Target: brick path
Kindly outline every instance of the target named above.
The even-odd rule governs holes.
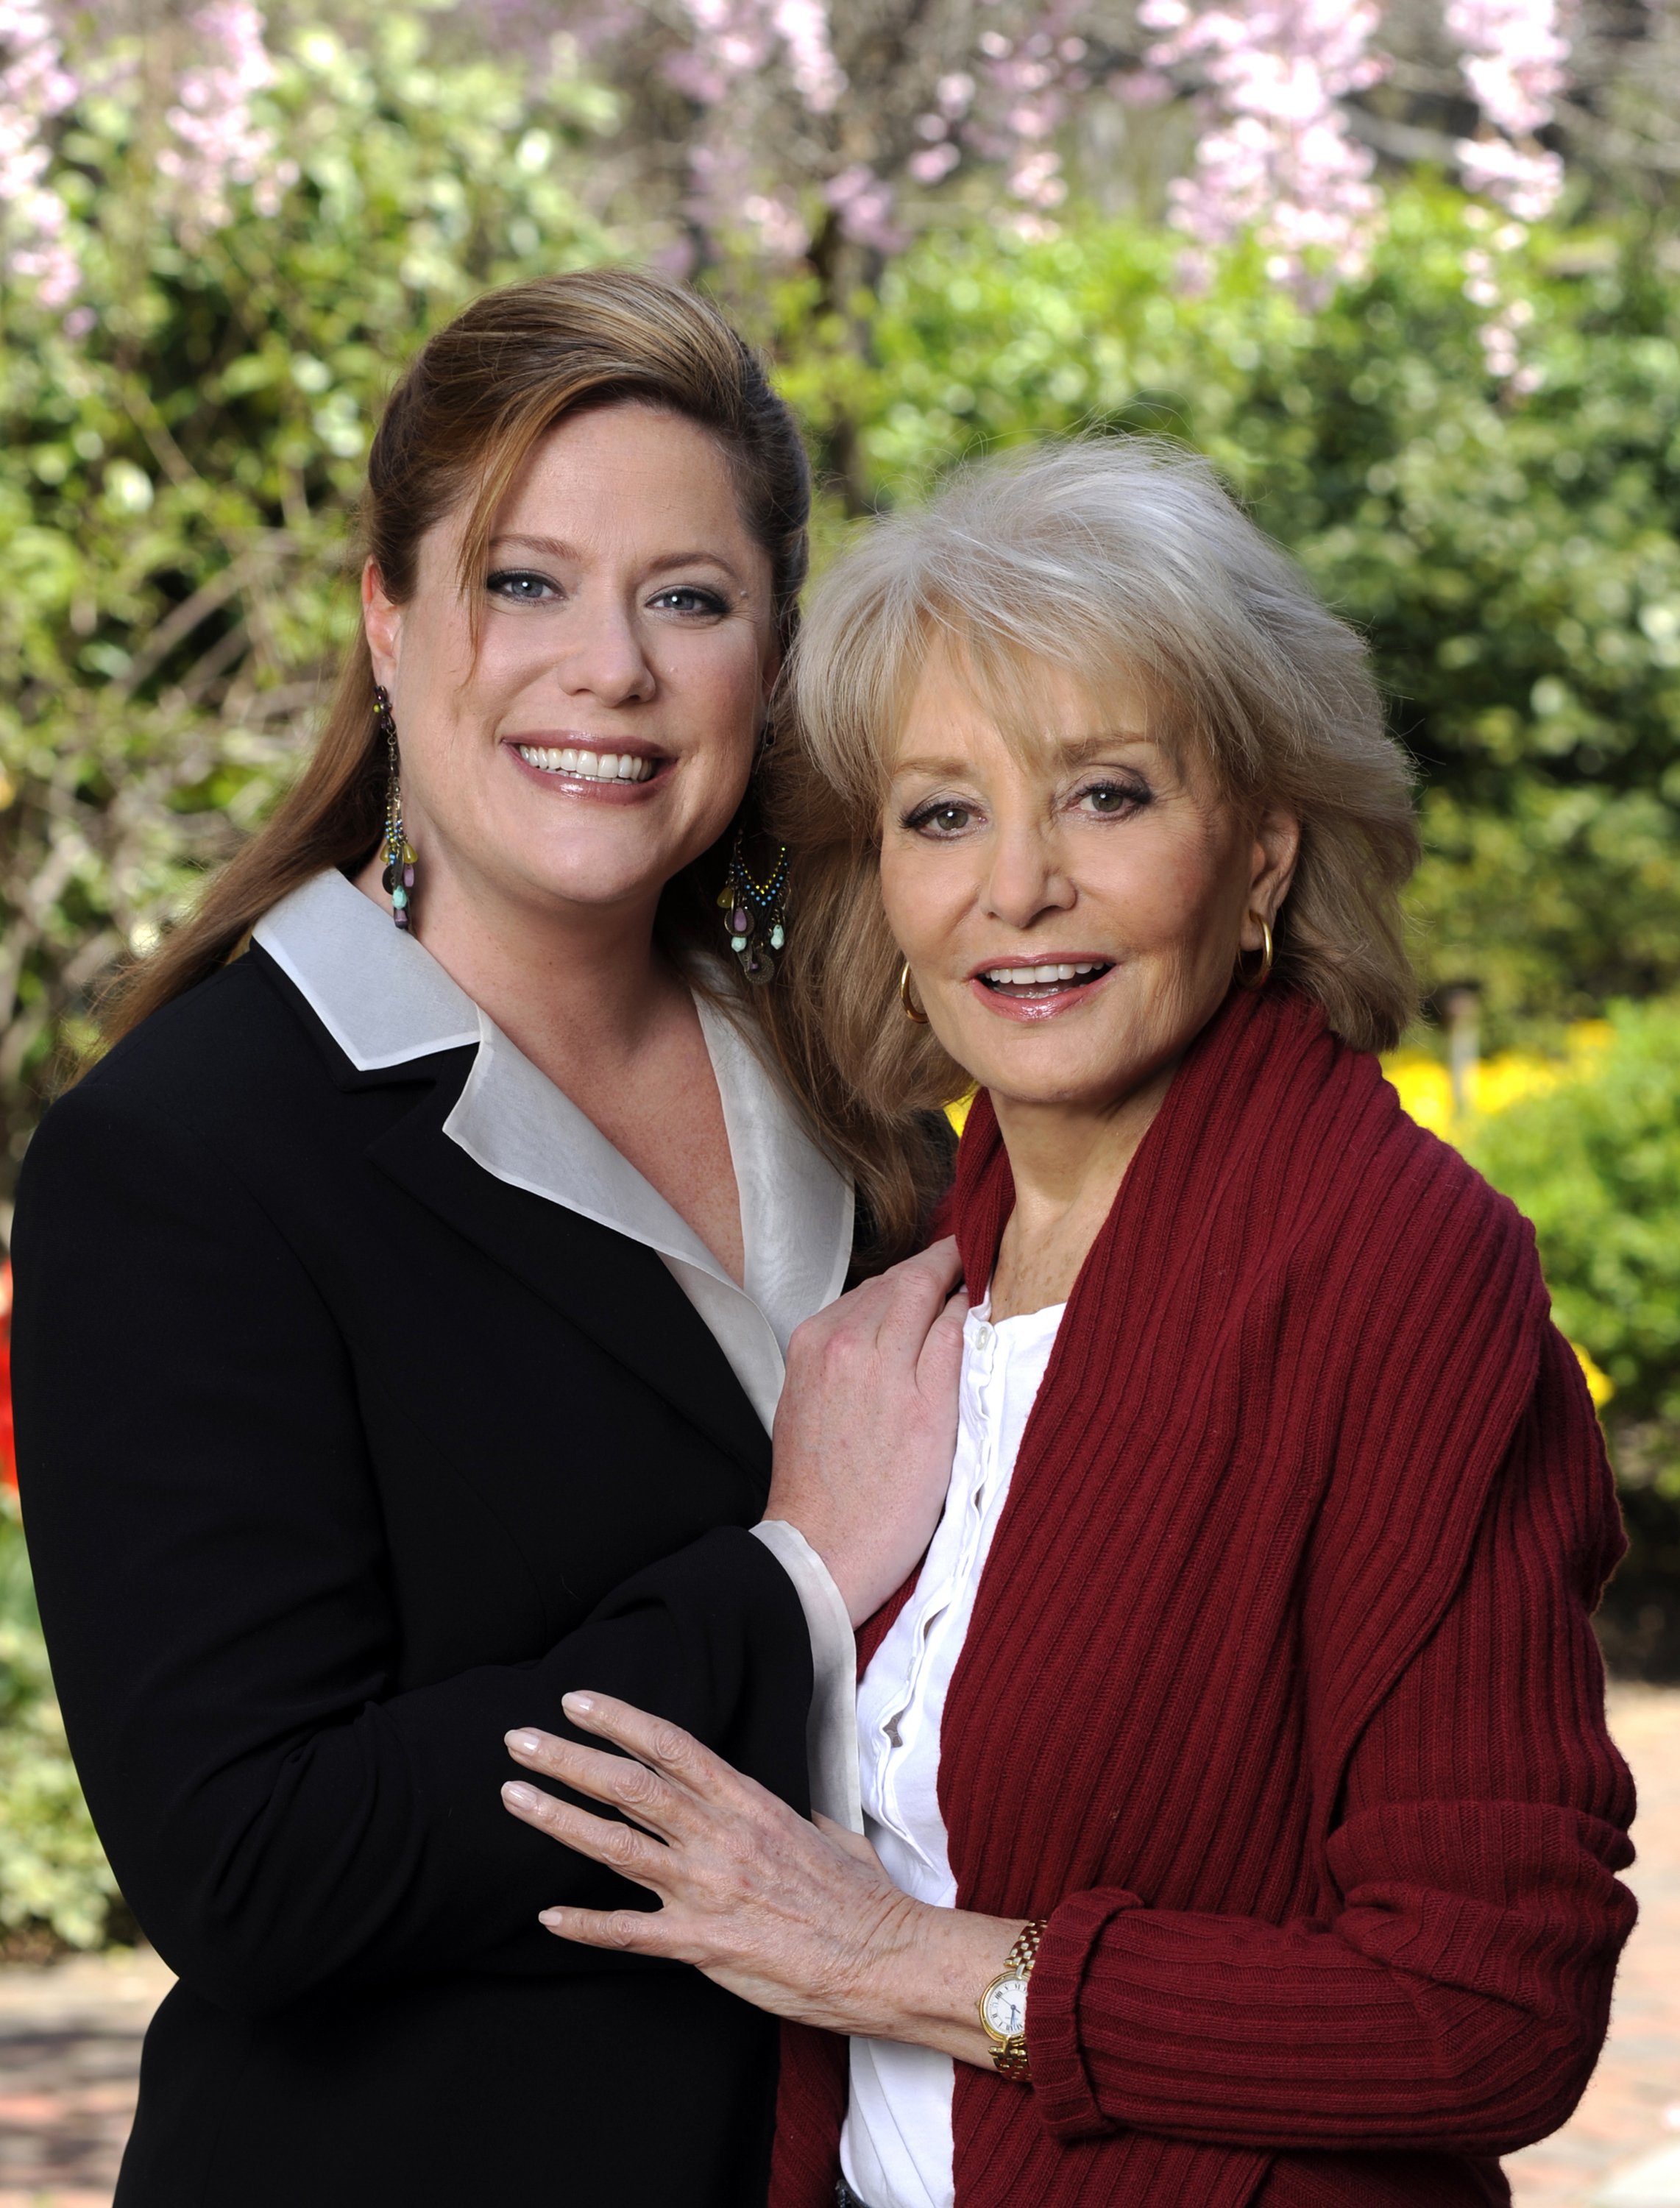
[[[133,2111],[141,2038],[152,2013],[171,1981],[163,1964],[149,1954],[76,1957],[46,1969],[19,1967],[0,1971],[0,2208],[110,2208],[113,2182]]]
[[[1611,1725],[1640,1784],[1639,1863],[1629,1878],[1641,1899],[1641,1918],[1621,1969],[1609,2046],[1579,2111],[1564,2130],[1507,2163],[1520,2208],[1680,2208],[1680,1690],[1622,1687],[1612,1691]],[[47,1969],[0,1970],[0,2208],[107,2208],[130,2115],[141,2032],[170,1977],[154,1956],[80,1957]]]
[[[1611,2199],[1680,2204],[1680,1691],[1617,1685],[1611,1695],[1611,1727],[1635,1776],[1641,1803],[1634,1835],[1640,1859],[1626,1878],[1640,1899],[1641,1917],[1618,1971],[1610,2040],[1579,2109],[1563,2131],[1507,2161],[1519,2208],[1582,2208],[1607,2187]],[[1666,2151],[1677,2166],[1660,2183],[1655,2173],[1635,2184],[1635,2173]]]

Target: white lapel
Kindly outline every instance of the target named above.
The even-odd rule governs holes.
[[[443,1131],[488,1173],[639,1241],[661,1256],[713,1335],[768,1431],[784,1377],[784,1351],[795,1327],[841,1292],[849,1259],[854,1204],[851,1184],[815,1148],[776,1079],[728,1014],[695,998],[722,1103],[740,1197],[746,1285],[738,1287],[691,1227],[569,1099],[520,1052],[411,936],[394,928],[379,908],[334,871],[309,881],[259,922],[254,937],[286,973],[358,1071],[386,1067],[471,1042],[478,1045],[475,1063]]]

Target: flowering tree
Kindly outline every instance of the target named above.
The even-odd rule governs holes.
[[[513,35],[500,9],[475,23],[470,0],[458,0],[455,16],[477,33],[521,37],[539,72],[556,33],[615,91],[621,109],[617,165],[608,174],[678,266],[745,249],[758,263],[813,270],[835,304],[872,276],[927,215],[930,195],[963,185],[989,191],[1017,232],[1042,233],[1067,194],[1069,123],[1093,102],[1127,110],[1173,99],[1194,103],[1198,127],[1190,171],[1170,184],[1173,218],[1194,243],[1186,273],[1205,274],[1205,253],[1249,231],[1263,240],[1280,280],[1318,290],[1362,266],[1379,209],[1371,148],[1350,126],[1350,107],[1386,75],[1380,0],[534,0]],[[274,73],[257,0],[212,0],[186,21],[154,163],[189,242],[226,223],[236,189],[272,209],[298,175],[262,104]],[[1538,141],[1564,85],[1568,51],[1554,0],[1442,0],[1442,31],[1456,49],[1478,125],[1455,147],[1466,183],[1526,223],[1546,213],[1562,185],[1561,155]],[[54,175],[54,133],[81,93],[111,75],[95,30],[72,68],[56,0],[0,0],[0,206],[12,270],[38,282],[44,302],[68,307],[75,292],[76,229]]]
[[[1372,182],[1375,157],[1347,130],[1341,103],[1380,80],[1383,65],[1371,47],[1381,18],[1374,0],[1265,0],[1251,8],[1191,7],[1187,0],[1143,0],[1139,20],[1163,34],[1147,53],[1150,71],[1139,90],[1170,89],[1164,72],[1200,72],[1208,115],[1191,174],[1172,186],[1174,219],[1198,243],[1185,273],[1206,281],[1206,250],[1251,230],[1267,249],[1269,273],[1317,293],[1364,267],[1380,202]]]
[[[53,18],[43,0],[0,0],[0,212],[6,222],[11,268],[37,286],[42,303],[52,309],[66,305],[77,288],[77,267],[67,241],[68,210],[49,177],[52,155],[47,134],[53,121],[74,103],[79,86],[64,65],[63,45]]]

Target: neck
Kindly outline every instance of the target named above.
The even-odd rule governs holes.
[[[1031,1103],[993,1095],[993,1101],[1015,1185],[1015,1207],[1005,1231],[992,1283],[993,1316],[999,1319],[1065,1300],[1113,1205],[1128,1167],[1168,1090],[1175,1067],[1170,1065],[1119,1101],[1096,1108]]]
[[[524,897],[441,859],[423,866],[412,932],[426,950],[526,1057],[555,1079],[581,1059],[597,1067],[635,1057],[681,987],[653,945],[657,892],[609,907],[566,905]],[[357,885],[388,911],[381,881],[381,854],[357,876]]]

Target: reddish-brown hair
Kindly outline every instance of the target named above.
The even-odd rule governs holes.
[[[770,559],[777,627],[784,655],[793,641],[807,556],[809,471],[796,427],[759,359],[715,309],[693,291],[646,271],[613,267],[539,279],[485,295],[426,344],[391,396],[373,443],[359,520],[360,551],[377,566],[386,594],[400,603],[413,596],[421,538],[469,501],[460,579],[472,606],[495,511],[538,441],[567,414],[627,400],[651,405],[691,419],[717,437],[730,464],[745,522]],[[105,1036],[112,1041],[225,962],[266,911],[322,868],[363,863],[377,846],[383,822],[385,751],[374,720],[374,675],[366,637],[357,629],[319,743],[300,777],[267,825],[216,875],[194,914],[120,978],[104,1007]],[[661,908],[661,928],[674,950],[705,939],[722,866],[708,854],[670,885]]]

